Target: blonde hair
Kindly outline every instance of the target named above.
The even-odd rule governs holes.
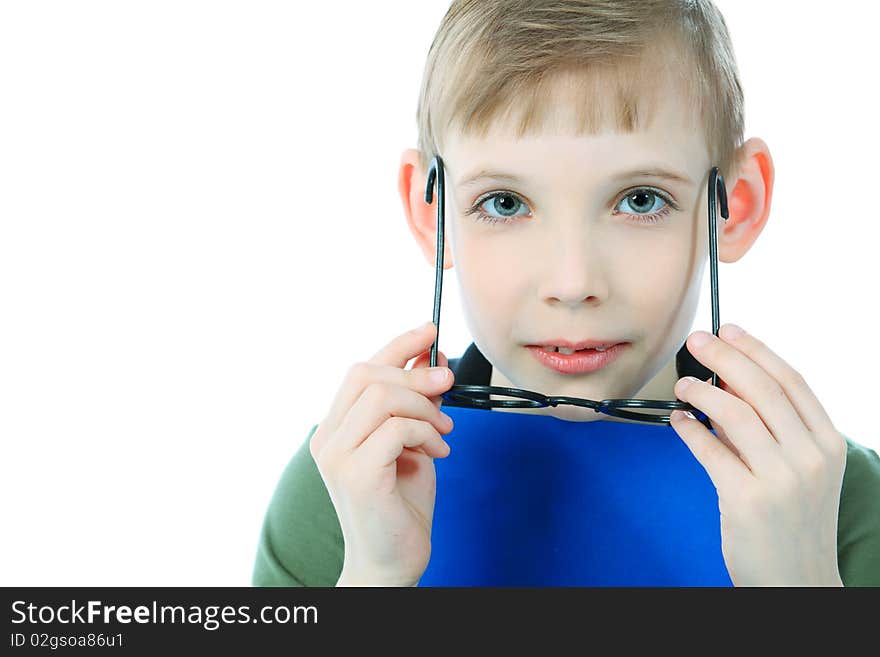
[[[422,167],[426,172],[433,154],[442,154],[443,135],[453,127],[465,135],[485,136],[493,124],[504,116],[518,120],[518,137],[542,131],[553,106],[552,85],[572,74],[565,102],[571,102],[577,117],[576,134],[594,134],[610,118],[619,131],[632,132],[649,119],[644,106],[651,107],[654,94],[671,82],[684,92],[703,130],[712,165],[717,165],[726,179],[735,171],[734,152],[743,143],[744,121],[743,94],[728,30],[722,14],[710,0],[453,0],[437,31],[427,56],[417,108],[418,142]]]

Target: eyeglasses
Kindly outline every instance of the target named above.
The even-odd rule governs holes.
[[[670,414],[658,414],[623,410],[631,407],[658,411],[679,409],[691,412],[705,426],[711,429],[707,416],[688,403],[680,401],[627,399],[607,399],[600,402],[568,396],[548,396],[532,391],[511,387],[456,384],[442,395],[443,399],[461,406],[479,409],[489,409],[498,407],[513,408],[531,408],[566,405],[585,407],[607,415],[629,419],[644,423],[670,425]],[[443,161],[439,155],[434,155],[427,174],[425,200],[429,205],[432,201],[435,179],[437,188],[437,247],[433,320],[438,332],[430,352],[430,366],[436,367],[439,336],[440,310],[443,273],[445,218],[445,182]],[[725,184],[717,166],[710,170],[708,185],[708,207],[712,332],[717,337],[719,329],[719,316],[717,258],[717,202],[720,201],[722,216],[726,222],[729,217]],[[718,386],[716,373],[712,371],[712,385]],[[489,395],[503,396],[511,399],[490,399]]]

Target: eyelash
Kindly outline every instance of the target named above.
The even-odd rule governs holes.
[[[621,194],[614,206],[616,208],[625,198],[640,192],[646,192],[663,200],[666,204],[660,211],[647,215],[639,215],[627,213],[614,213],[617,214],[626,214],[632,217],[637,217],[634,223],[645,224],[657,224],[666,218],[672,210],[679,210],[678,205],[665,193],[660,190],[649,187],[635,187]],[[480,197],[472,207],[464,212],[465,215],[476,214],[475,221],[491,224],[504,223],[509,223],[521,215],[506,217],[497,217],[487,214],[480,209],[484,203],[497,197],[507,196],[515,198],[522,204],[526,205],[518,195],[512,192],[500,190]]]

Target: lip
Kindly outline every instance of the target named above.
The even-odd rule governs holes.
[[[570,355],[557,352],[548,353],[539,346],[529,345],[526,347],[541,364],[561,374],[579,374],[597,371],[615,361],[629,344],[628,341],[614,345],[604,352],[592,351],[578,352]]]
[[[596,347],[608,347],[623,343],[626,341],[606,340],[586,340],[578,342],[571,342],[565,339],[548,339],[528,346],[545,346],[550,345],[574,350],[587,349],[592,349]]]

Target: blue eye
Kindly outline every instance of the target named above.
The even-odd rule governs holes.
[[[526,207],[520,198],[513,193],[505,192],[496,192],[488,196],[483,197],[469,210],[464,214],[477,214],[477,221],[484,221],[490,223],[502,222],[505,223],[510,221],[514,217],[518,207]],[[483,206],[488,206],[488,209],[499,213],[499,216],[488,214],[483,210]]]
[[[613,214],[622,214],[632,217],[635,223],[651,224],[659,222],[669,214],[672,209],[680,209],[666,194],[652,188],[635,188],[627,191],[615,207],[627,204],[631,211],[617,212]],[[476,221],[493,224],[498,223],[509,223],[517,216],[516,212],[519,207],[527,208],[526,204],[513,192],[499,191],[480,198],[473,207],[466,211],[465,215],[476,214]],[[484,206],[498,214],[490,214],[484,210]]]
[[[635,218],[638,223],[656,223],[669,214],[671,208],[676,207],[669,198],[655,190],[648,188],[637,188],[627,192],[618,204],[617,208],[626,203],[634,212],[622,212]]]

